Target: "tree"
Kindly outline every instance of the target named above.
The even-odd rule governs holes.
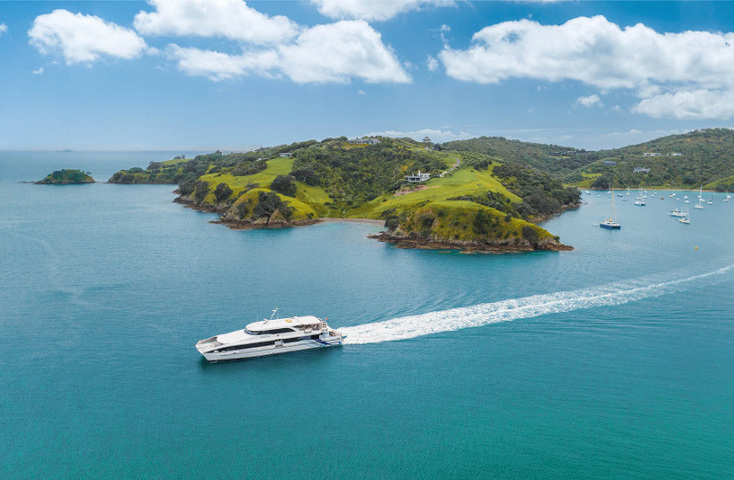
[[[195,183],[195,191],[194,196],[197,202],[197,203],[201,204],[209,192],[209,183],[200,180]]]
[[[293,197],[296,195],[297,188],[294,177],[290,175],[279,175],[272,181],[271,186],[271,190],[282,194],[286,196]]]
[[[233,191],[226,183],[219,183],[216,188],[214,194],[218,203],[220,203],[230,197]]]

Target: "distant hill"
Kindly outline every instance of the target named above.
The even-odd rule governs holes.
[[[79,184],[94,183],[95,181],[91,176],[89,172],[84,172],[77,169],[62,169],[64,170],[55,171],[48,175],[42,180],[35,182],[36,184],[59,185]]]
[[[585,150],[549,144],[542,144],[511,140],[501,137],[483,137],[464,140],[447,142],[441,145],[441,149],[463,152],[474,152],[487,155],[502,162],[530,166],[540,171],[558,176],[562,176],[588,164],[592,162]]]
[[[587,155],[595,161],[566,175],[564,180],[582,187],[608,188],[613,180],[616,187],[651,187],[696,188],[702,185],[707,189],[730,190],[734,188],[734,129],[712,129],[696,130],[688,133],[663,137],[648,142],[616,149],[598,151]]]

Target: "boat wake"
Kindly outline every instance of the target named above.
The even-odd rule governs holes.
[[[408,339],[421,336],[445,332],[556,313],[561,313],[603,306],[619,305],[678,292],[695,287],[698,283],[709,282],[713,278],[722,276],[734,270],[734,264],[713,271],[693,276],[655,283],[645,282],[640,280],[621,282],[584,289],[532,296],[433,312],[418,315],[396,318],[385,321],[341,328],[339,332],[348,335],[343,344],[365,344]]]

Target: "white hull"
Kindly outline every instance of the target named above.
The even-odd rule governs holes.
[[[336,338],[332,340],[302,340],[293,343],[280,345],[280,346],[273,345],[226,352],[215,353],[211,352],[203,353],[203,356],[210,362],[214,362],[245,359],[292,352],[306,350],[323,348],[335,346],[340,346],[342,342],[342,338]]]

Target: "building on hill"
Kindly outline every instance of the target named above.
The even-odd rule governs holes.
[[[280,153],[279,156],[281,157],[288,158],[292,157],[292,153]]]
[[[606,166],[616,166],[617,164],[617,162],[616,161],[606,160],[601,162],[603,163],[602,164]]]
[[[354,144],[364,144],[373,145],[381,143],[379,142],[381,141],[377,138],[373,137],[364,137],[360,138],[349,139],[347,143]]]
[[[634,173],[648,174],[651,170],[652,169],[639,167],[633,170],[633,174]]]
[[[412,175],[408,175],[404,177],[408,182],[414,183],[418,183],[426,181],[430,179],[430,174],[428,173],[423,173],[419,171],[417,173]]]
[[[654,157],[661,156],[661,153],[655,152],[644,152],[642,155],[646,157]]]
[[[668,153],[666,156],[674,157],[678,157],[682,156],[682,153],[678,152],[671,152],[673,153]]]

